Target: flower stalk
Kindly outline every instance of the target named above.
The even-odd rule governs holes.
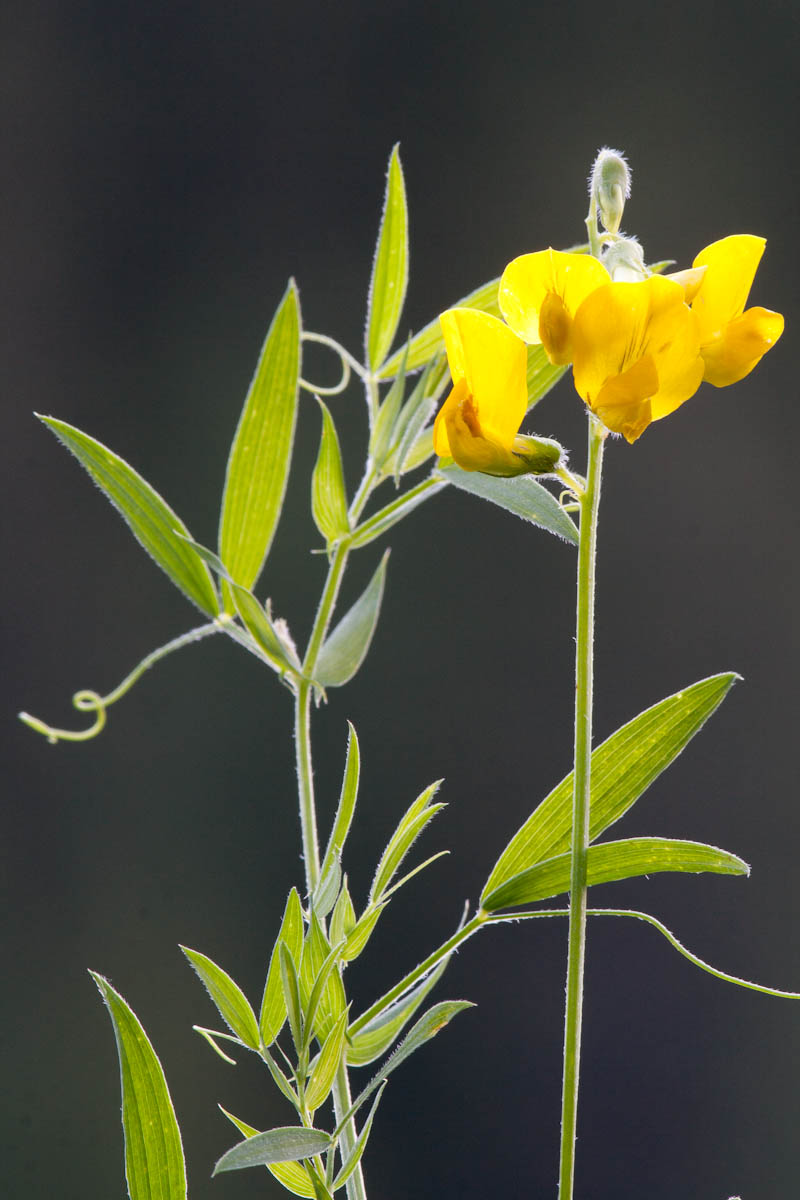
[[[588,466],[585,489],[580,497],[580,530],[577,587],[575,737],[568,950],[563,1070],[559,1200],[572,1200],[573,1190],[579,1081],[587,907],[587,864],[589,832],[591,777],[595,576],[597,530],[603,452],[607,430],[589,413]]]

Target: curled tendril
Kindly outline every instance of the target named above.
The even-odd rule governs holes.
[[[329,387],[321,386],[312,384],[302,378],[299,381],[299,385],[309,392],[320,395],[335,395],[344,391],[350,381],[351,369],[363,378],[365,375],[364,368],[334,339],[324,335],[303,331],[302,340],[318,343],[326,346],[333,350],[339,357],[342,368],[342,376],[337,384]]]
[[[98,735],[105,727],[108,708],[124,696],[150,667],[174,651],[217,632],[223,628],[223,622],[219,619],[213,622],[190,631],[174,639],[147,655],[123,680],[119,685],[104,697],[92,690],[84,689],[73,694],[72,703],[79,712],[93,712],[95,716],[94,724],[85,730],[74,731],[53,727],[36,717],[24,712],[19,713],[19,719],[30,728],[46,737],[49,743],[54,745],[61,741],[81,742],[89,740]]]
[[[19,719],[32,729],[44,735],[49,743],[54,745],[60,740],[77,742],[90,740],[102,731],[106,723],[106,701],[97,693],[87,688],[75,693],[72,699],[73,706],[81,712],[94,712],[95,718],[93,725],[87,729],[80,731],[71,731],[50,726],[41,720],[25,712],[19,713]]]

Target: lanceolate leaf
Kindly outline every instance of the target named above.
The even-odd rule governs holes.
[[[312,1157],[325,1151],[330,1146],[330,1136],[323,1131],[301,1127],[281,1127],[254,1135],[237,1144],[224,1154],[217,1163],[212,1174],[216,1175],[226,1171],[278,1162],[296,1161]]]
[[[270,547],[280,514],[288,476],[296,419],[300,354],[300,317],[297,290],[292,280],[269,329],[241,415],[228,462],[220,525],[219,553],[232,578],[246,588],[252,587],[260,573]]]
[[[262,1002],[259,1025],[261,1037],[265,1046],[269,1047],[280,1032],[286,1019],[287,1012],[282,981],[280,954],[280,945],[285,945],[290,956],[296,964],[300,962],[302,950],[304,931],[302,911],[297,891],[293,888],[288,896],[281,927],[272,952]]]
[[[514,478],[497,478],[475,472],[468,472],[453,464],[439,469],[438,474],[459,489],[482,499],[487,500],[577,546],[578,542],[578,531],[573,521],[550,492],[530,476],[521,476]]]
[[[589,846],[587,865],[587,884],[592,885],[661,872],[703,873],[749,875],[749,866],[737,856],[715,847],[696,842],[655,838],[637,838]],[[571,854],[565,852],[518,874],[484,898],[482,906],[488,913],[552,897],[569,890]]]
[[[203,612],[216,616],[219,610],[218,597],[208,568],[191,544],[190,535],[180,519],[155,490],[128,464],[101,443],[67,423],[48,417],[40,417],[42,421],[77,458],[124,519],[139,542],[172,581]]]
[[[314,1200],[315,1192],[312,1182],[305,1168],[298,1162],[286,1162],[284,1163],[266,1163],[267,1168],[287,1190],[296,1195]],[[221,1110],[246,1138],[258,1135],[260,1131],[249,1125],[220,1106]]]
[[[373,371],[381,366],[390,348],[396,332],[405,297],[408,278],[408,226],[405,187],[398,149],[396,144],[391,153],[388,171],[383,213],[369,291],[366,342],[368,364]]]
[[[259,1030],[255,1015],[249,1003],[239,987],[226,972],[206,956],[194,950],[182,946],[181,948],[203,983],[220,1014],[234,1034],[246,1045],[255,1050],[259,1048]]]
[[[590,838],[595,838],[622,816],[681,751],[719,705],[738,676],[733,673],[724,673],[701,681],[669,697],[640,714],[613,734],[593,752],[590,821]],[[491,873],[484,890],[482,900],[520,872],[570,849],[573,777],[571,772],[542,802],[507,846]]]
[[[327,407],[318,397],[323,421],[319,451],[312,477],[312,513],[316,526],[328,542],[332,542],[350,530],[339,441],[333,420]]]
[[[346,683],[358,670],[368,650],[378,620],[383,593],[388,550],[384,555],[368,586],[353,606],[329,635],[321,650],[313,673],[315,681],[325,687],[336,686]]]
[[[334,858],[341,857],[356,805],[360,775],[360,749],[356,729],[348,720],[348,739],[346,759],[341,789],[333,826],[321,867],[321,875],[325,874]]]
[[[112,1020],[119,1058],[122,1093],[122,1120],[125,1139],[126,1177],[131,1200],[185,1200],[187,1193],[184,1160],[180,1134],[162,1067],[138,1019],[124,1000],[103,977],[92,972]]]
[[[438,981],[450,961],[447,957],[413,989],[396,1002],[388,1006],[348,1039],[347,1056],[347,1065],[362,1066],[373,1061],[387,1051]]]

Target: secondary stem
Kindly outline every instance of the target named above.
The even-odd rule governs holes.
[[[580,499],[580,536],[578,552],[574,777],[569,921],[559,1186],[559,1200],[572,1200],[573,1190],[580,1060],[587,903],[587,859],[589,836],[592,729],[593,658],[596,537],[603,450],[606,432],[590,413],[588,466],[585,491]]]

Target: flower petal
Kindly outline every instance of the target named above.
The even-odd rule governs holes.
[[[753,307],[728,323],[719,336],[702,347],[701,351],[705,364],[705,380],[717,387],[727,386],[745,377],[757,364],[763,356],[781,336],[784,326],[783,315],[758,307]]]
[[[499,307],[509,326],[529,344],[543,344],[552,361],[562,365],[570,361],[569,328],[579,306],[592,291],[611,280],[606,268],[596,259],[588,255],[549,250],[523,255],[513,260],[506,268],[501,279],[498,296]],[[556,297],[560,302],[557,323],[553,323],[553,311],[543,313],[548,297]]]
[[[764,238],[748,235],[732,235],[708,245],[694,258],[693,267],[707,267],[702,284],[692,303],[692,308],[698,321],[701,345],[709,342],[724,329],[725,325],[742,314],[766,243]]]
[[[453,381],[464,379],[477,411],[481,429],[484,435],[494,439],[509,451],[527,409],[527,347],[500,319],[470,308],[455,308],[441,314],[440,319]]]

